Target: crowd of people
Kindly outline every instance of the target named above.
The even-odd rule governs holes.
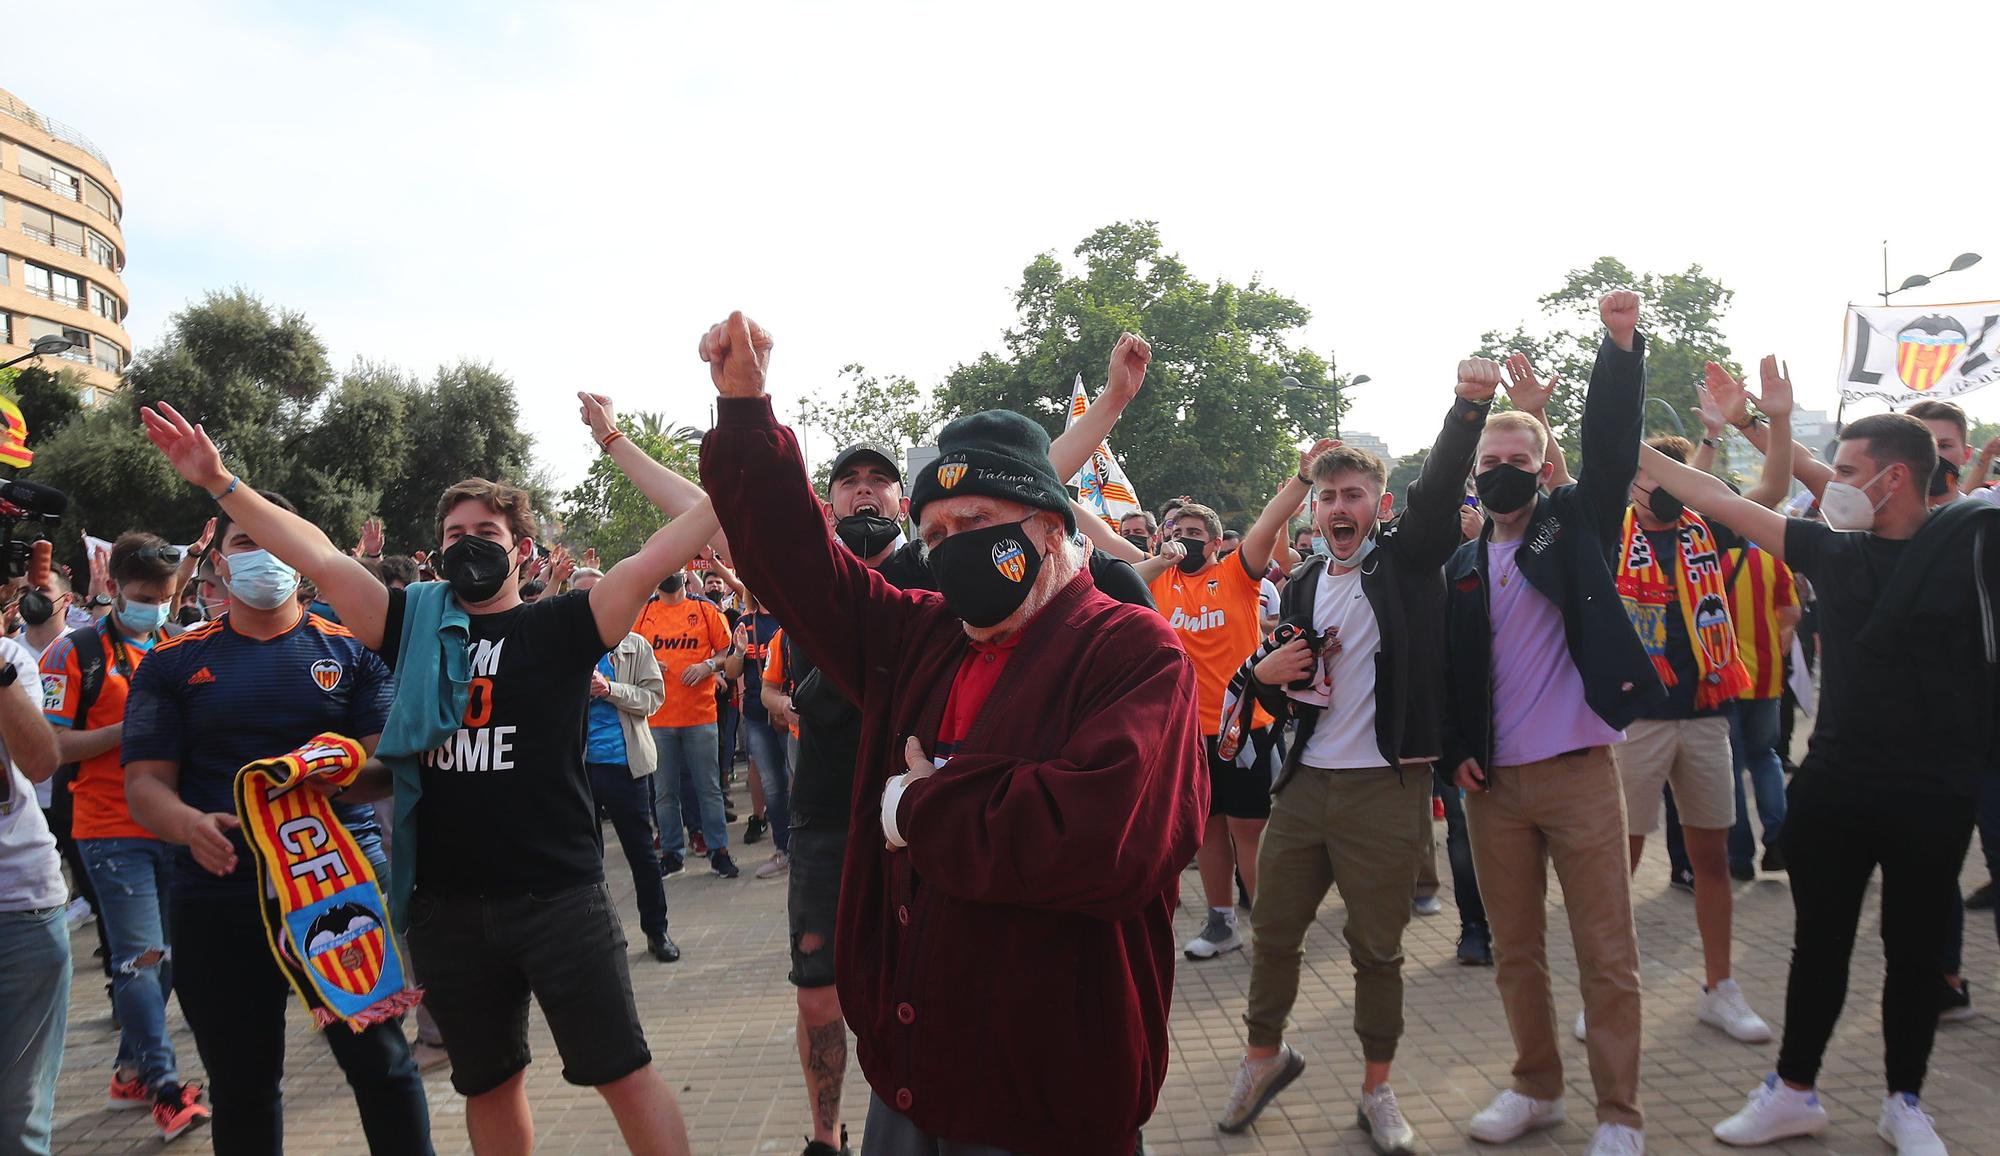
[[[371,1151],[429,1153],[433,1122],[421,1072],[447,1064],[476,1152],[530,1152],[528,1005],[541,1007],[568,1082],[597,1089],[633,1152],[687,1153],[680,1107],[654,1065],[631,982],[635,958],[674,964],[666,885],[696,861],[732,880],[733,769],[748,754],[746,844],[772,843],[753,875],[785,879],[807,1156],[847,1156],[842,1108],[851,1036],[867,1086],[866,1154],[1139,1153],[1165,1076],[1174,972],[1250,948],[1244,1053],[1216,1126],[1247,1131],[1309,1062],[1286,1041],[1312,927],[1335,890],[1354,976],[1355,1124],[1384,1156],[1418,1150],[1390,1080],[1405,1019],[1402,941],[1410,920],[1439,914],[1435,804],[1460,922],[1457,962],[1491,968],[1517,1053],[1508,1084],[1466,1127],[1494,1145],[1567,1120],[1546,918],[1553,863],[1576,954],[1598,1156],[1644,1152],[1640,954],[1630,881],[1648,835],[1664,830],[1675,886],[1690,890],[1705,979],[1699,993],[1652,992],[1734,1042],[1763,1046],[1777,1035],[1752,1004],[1785,1008],[1774,1069],[1713,1132],[1725,1144],[1762,1146],[1829,1126],[1814,1085],[1845,998],[1867,881],[1882,869],[1884,1140],[1905,1155],[1946,1151],[1919,1099],[1938,1022],[1971,1014],[1960,958],[1968,908],[1957,881],[1976,824],[1992,870],[1999,855],[1995,502],[1960,408],[1940,400],[1846,424],[1828,462],[1792,441],[1788,371],[1766,357],[1755,392],[1714,364],[1700,387],[1702,439],[1643,438],[1647,342],[1635,293],[1600,300],[1604,332],[1581,411],[1576,478],[1546,411],[1553,390],[1524,358],[1462,360],[1420,477],[1396,494],[1380,458],[1329,438],[1313,444],[1245,530],[1193,496],[1110,520],[1067,488],[1142,388],[1152,349],[1134,334],[1117,341],[1098,401],[1053,441],[1034,419],[999,410],[954,419],[914,477],[893,446],[851,445],[816,479],[766,393],[772,337],[739,313],[705,333],[698,349],[720,396],[695,479],[671,471],[622,433],[611,397],[578,395],[592,439],[662,514],[662,528],[615,566],[545,544],[525,490],[473,477],[440,495],[433,544],[390,556],[377,522],[345,549],[284,500],[234,473],[202,429],[162,402],[141,411],[152,444],[217,510],[190,548],[138,528],[91,554],[88,590],[42,566],[12,583],[0,653],[0,1143],[47,1154],[71,987],[70,921],[90,914],[119,1036],[107,1103],[148,1111],[164,1140],[207,1124],[217,1153],[281,1152],[286,1019],[300,996],[346,1077]],[[1732,879],[1788,873],[1797,943],[1785,992],[1743,990],[1732,969]],[[338,877],[379,898],[299,934],[270,871],[274,845],[300,857],[291,874]],[[313,991],[353,974],[410,978],[381,1012],[320,1012]],[[630,872],[645,955],[632,954],[604,872],[607,821]],[[1765,458],[1747,491],[1708,472],[1732,427]],[[167,1023],[175,999],[207,1080],[184,1081]],[[1811,744],[1795,769],[1787,735],[1818,668]],[[241,775],[289,756],[298,777],[253,798]],[[1179,916],[1184,870],[1201,900]]]

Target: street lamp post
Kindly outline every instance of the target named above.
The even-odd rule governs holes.
[[[1337,441],[1341,436],[1340,425],[1341,416],[1340,409],[1341,386],[1337,376],[1330,376],[1329,381],[1333,383],[1328,387],[1310,386],[1304,384],[1294,377],[1288,375],[1281,378],[1279,383],[1284,389],[1328,394],[1333,398],[1334,421],[1333,435]],[[1368,383],[1373,379],[1365,373],[1353,377],[1346,383],[1349,388]]]
[[[1649,396],[1645,399],[1649,405],[1659,405],[1667,415],[1677,435],[1685,438],[1686,431],[1679,414],[1671,404],[1662,398]]]
[[[22,355],[0,364],[0,369],[5,369],[37,357],[60,354],[74,346],[75,342],[57,335],[50,335],[38,339],[34,342],[29,353]]]

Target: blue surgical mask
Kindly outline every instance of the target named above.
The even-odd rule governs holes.
[[[136,638],[149,637],[163,628],[169,615],[169,605],[137,603],[121,597],[114,606],[113,613],[119,626],[128,634]]]
[[[299,585],[297,572],[264,549],[226,556],[228,571],[227,585],[233,599],[255,609],[274,610],[295,596]]]

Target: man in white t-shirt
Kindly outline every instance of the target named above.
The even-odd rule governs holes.
[[[0,802],[0,1138],[13,1137],[14,1150],[44,1156],[49,1152],[56,1079],[62,1056],[72,961],[64,912],[68,896],[54,840],[35,797],[34,785],[54,775],[58,757],[54,733],[42,716],[37,656],[14,639],[0,639]]]
[[[1402,517],[1377,534],[1390,508],[1385,467],[1372,453],[1336,444],[1313,460],[1305,478],[1316,500],[1313,521],[1331,556],[1313,556],[1295,570],[1282,598],[1282,624],[1309,633],[1266,654],[1252,669],[1250,690],[1273,716],[1297,718],[1298,733],[1277,784],[1258,863],[1261,886],[1253,913],[1253,962],[1247,1012],[1248,1048],[1219,1126],[1238,1133],[1305,1067],[1301,1055],[1283,1042],[1283,1028],[1297,995],[1305,935],[1330,887],[1338,887],[1346,912],[1345,936],[1356,973],[1354,1025],[1365,1061],[1358,1118],[1377,1153],[1411,1153],[1416,1141],[1387,1082],[1403,1026],[1401,942],[1430,819],[1432,764],[1442,753],[1444,563],[1458,546],[1462,488],[1501,372],[1492,360],[1461,361],[1455,401]]]

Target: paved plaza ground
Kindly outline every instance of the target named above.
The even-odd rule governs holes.
[[[673,933],[686,957],[664,966],[644,955],[626,874],[613,842],[612,885],[625,913],[635,988],[657,1064],[680,1098],[697,1154],[798,1153],[807,1113],[794,1041],[783,880],[753,881],[750,871],[769,844],[737,849],[744,877],[727,881],[692,872],[668,883]],[[1331,896],[1307,942],[1308,960],[1290,1039],[1307,1057],[1309,1068],[1247,1135],[1225,1139],[1213,1129],[1241,1053],[1249,960],[1247,952],[1178,967],[1170,1075],[1145,1138],[1153,1153],[1367,1153],[1366,1142],[1352,1124],[1362,1057],[1351,1033],[1353,982],[1340,935],[1344,911]],[[1693,1018],[1703,972],[1690,895],[1668,888],[1663,849],[1655,841],[1634,884],[1645,990],[1643,1094],[1650,1153],[1725,1152],[1707,1133],[1772,1065],[1776,1047],[1738,1044]],[[1487,1151],[1463,1135],[1468,1118],[1506,1083],[1512,1048],[1490,969],[1464,968],[1453,962],[1457,920],[1443,855],[1445,913],[1413,921],[1406,939],[1407,1026],[1393,1084],[1426,1149],[1451,1153]],[[1968,917],[1966,970],[1984,1007],[1978,1019],[1941,1028],[1925,1097],[1953,1154],[2000,1154],[2000,959],[1990,912]],[[72,939],[79,959],[55,1126],[58,1152],[151,1152],[162,1147],[143,1113],[113,1113],[102,1107],[116,1040],[87,929]],[[1873,1154],[1888,1150],[1872,1133],[1881,1090],[1879,921],[1871,895],[1854,961],[1852,992],[1822,1078],[1835,1129],[1819,1139],[1786,1144],[1785,1153]],[[287,1150],[296,1154],[364,1152],[352,1099],[330,1054],[294,1007],[286,1076]],[[1780,1023],[1792,917],[1785,877],[1779,874],[1736,886],[1736,971],[1753,1007]],[[543,1152],[619,1151],[614,1122],[593,1091],[568,1086],[538,1011],[529,1086]],[[1588,1144],[1592,1099],[1582,1046],[1563,1033],[1573,1123],[1498,1151],[1581,1153]],[[442,1069],[427,1076],[438,1152],[464,1152],[463,1107]],[[1560,1008],[1570,1017],[1580,1006],[1565,918],[1551,911],[1551,957]],[[169,1015],[186,1078],[203,1078],[195,1048],[176,1007]],[[857,1151],[868,1090],[854,1067],[845,1102]],[[1198,931],[1199,890],[1192,871],[1182,877],[1181,935]],[[186,1156],[210,1151],[205,1128],[168,1146]],[[1984,872],[1967,870],[1968,890]]]

